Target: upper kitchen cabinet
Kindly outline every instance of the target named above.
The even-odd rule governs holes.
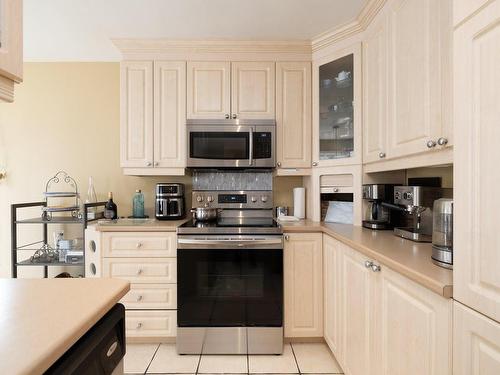
[[[275,62],[233,62],[231,65],[231,118],[250,119],[275,119]]]
[[[187,118],[192,119],[275,119],[275,62],[188,62],[187,87]]]
[[[311,68],[310,62],[278,62],[276,66],[276,115],[277,137],[277,175],[306,174],[310,171],[311,163]]]
[[[14,84],[22,82],[23,76],[23,29],[22,6],[22,0],[4,0],[0,2],[0,101],[14,102]]]
[[[351,47],[319,60],[314,63],[313,70],[313,88],[314,92],[313,99],[313,166],[330,166],[361,163],[361,114],[360,110],[361,86],[361,47],[359,43]]]
[[[220,119],[229,118],[231,114],[231,66],[230,62],[188,62],[187,83],[187,118],[192,119]]]
[[[121,110],[121,166],[125,174],[134,175],[183,175],[186,162],[185,132],[186,114],[186,62],[178,62],[126,61],[121,63],[121,96],[120,100]]]
[[[500,0],[490,1],[490,3],[457,28],[454,33],[454,60],[458,62],[454,67],[454,117],[455,121],[454,204],[454,211],[459,213],[454,220],[454,298],[464,304],[500,322],[500,256],[499,249],[500,237],[496,215],[500,208],[500,202],[496,199],[500,177],[500,172],[498,168],[500,128]]]

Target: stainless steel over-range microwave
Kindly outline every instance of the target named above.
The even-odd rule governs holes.
[[[276,124],[274,120],[243,120],[237,119],[231,120],[187,120],[187,150],[188,148],[187,167],[210,168],[275,168],[275,136]]]

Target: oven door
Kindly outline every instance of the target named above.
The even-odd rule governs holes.
[[[273,244],[264,242],[253,247],[248,240],[241,246],[217,245],[215,240],[202,249],[192,245],[179,243],[178,258],[178,327],[283,327],[283,251],[281,245],[276,246],[278,240]]]
[[[207,126],[187,125],[188,137],[188,152],[187,167],[251,167],[253,158],[253,127],[249,126]]]

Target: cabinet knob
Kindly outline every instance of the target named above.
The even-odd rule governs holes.
[[[225,114],[225,119],[229,119],[230,117],[230,115],[229,114]]]
[[[441,137],[437,140],[437,144],[441,146],[445,146],[448,142],[448,139],[443,137]]]
[[[284,235],[284,239],[287,241],[289,241],[289,235]]]
[[[379,154],[379,158],[385,158],[386,156],[387,155],[383,152],[380,152]]]
[[[314,167],[318,166],[318,162],[312,162],[312,166]]]
[[[138,323],[137,324],[136,329],[138,329],[142,328],[142,323],[140,322]]]
[[[282,163],[281,165],[281,162],[277,162],[277,166],[280,167],[281,167]]]
[[[143,298],[143,296],[142,295],[138,295],[136,299],[137,302],[140,302]]]
[[[339,192],[339,188],[334,188],[333,191],[335,193]]]
[[[381,270],[381,266],[376,264],[372,264],[371,267],[372,271],[375,272],[380,272]]]
[[[154,166],[158,166],[159,164],[159,162],[154,162]]]
[[[136,248],[138,248],[142,247],[142,243],[140,242],[139,241],[136,245]]]
[[[430,148],[432,148],[436,146],[436,142],[433,140],[429,140],[427,143],[427,147]]]
[[[138,275],[142,274],[143,270],[142,269],[138,269],[137,271],[137,275]]]
[[[148,167],[153,165],[152,164],[151,162],[147,162],[146,164]]]
[[[232,117],[232,119],[236,119],[237,118],[237,114],[233,114]]]
[[[372,267],[373,263],[372,261],[368,260],[366,260],[364,264],[366,268],[368,268]]]

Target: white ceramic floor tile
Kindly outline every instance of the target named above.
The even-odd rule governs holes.
[[[155,352],[159,345],[160,344],[127,344],[126,349],[126,354],[124,358],[124,372],[127,374],[144,374],[153,357]]]
[[[343,372],[339,365],[326,344],[322,343],[293,343],[292,345],[295,356],[301,373],[316,374],[339,374]]]
[[[176,348],[175,344],[161,344],[148,370],[148,374],[154,373],[187,374],[191,374],[196,373],[200,356],[198,355],[181,355],[177,354]]]
[[[227,374],[239,374],[248,372],[247,357],[246,355],[202,355],[200,363],[198,373],[209,374],[218,374],[222,373]]]
[[[299,372],[292,351],[290,344],[285,344],[283,354],[281,355],[249,355],[249,372],[252,374],[259,374],[263,373],[270,374],[290,374]]]

